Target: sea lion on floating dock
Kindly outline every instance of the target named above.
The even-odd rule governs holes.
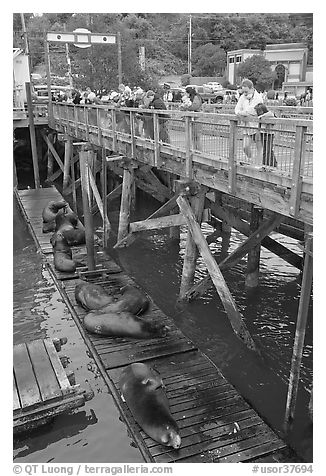
[[[63,199],[55,201],[50,201],[44,208],[42,212],[43,226],[42,230],[44,234],[53,231],[55,231],[55,219],[60,209],[64,208],[67,204],[67,202]]]
[[[88,311],[93,310],[97,310],[102,308],[113,302],[113,297],[108,294],[102,286],[91,283],[83,282],[76,285],[75,290],[75,298],[78,304]]]
[[[76,268],[76,264],[72,258],[72,252],[64,235],[60,232],[57,232],[52,235],[51,240],[50,240],[53,248],[54,254],[54,264],[55,268],[59,271],[66,272],[75,272]]]
[[[128,285],[121,288],[122,296],[118,300],[114,301],[106,306],[105,305],[105,309],[110,312],[129,312],[135,315],[139,315],[145,313],[149,307],[149,300],[147,296],[140,290],[134,286]]]
[[[142,363],[133,363],[123,370],[120,379],[119,384],[122,395],[132,414],[135,419],[144,431],[155,441],[165,446],[170,446],[177,450],[181,445],[181,439],[178,426],[171,414],[168,401],[161,378],[148,366]]]
[[[119,337],[144,338],[165,337],[169,328],[163,324],[144,320],[128,312],[122,311],[112,312],[106,307],[90,313],[86,314],[84,318],[84,326],[86,330],[92,333],[105,336]]]
[[[74,211],[67,205],[67,206],[59,211],[56,216],[55,221],[55,230],[61,232],[65,237],[67,241],[70,246],[75,246],[80,245],[85,243],[85,231],[83,225],[79,222],[78,217]]]

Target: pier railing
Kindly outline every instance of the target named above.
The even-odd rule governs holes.
[[[209,166],[211,178],[207,180],[207,184],[214,179],[214,175],[218,172],[220,178],[224,173],[228,193],[235,194],[239,180],[260,180],[271,185],[284,187],[291,190],[292,203],[290,215],[296,216],[300,207],[300,198],[301,192],[312,197],[313,160],[313,120],[273,118],[253,119],[249,126],[240,122],[234,114],[218,114],[177,111],[160,111],[130,108],[117,109],[113,106],[76,105],[53,103],[53,114],[49,118],[49,125],[77,138],[122,153],[121,144],[130,148],[131,155],[142,161],[146,151],[151,153],[152,160],[144,159],[152,166],[163,167],[168,159],[178,164],[178,173],[186,177],[194,179],[194,169],[200,169],[200,174]],[[249,134],[253,138],[249,155],[243,152],[243,134]]]

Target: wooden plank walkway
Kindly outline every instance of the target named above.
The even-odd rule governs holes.
[[[300,460],[250,406],[229,382],[224,377],[219,370],[175,325],[151,300],[150,308],[143,318],[163,322],[171,329],[165,338],[146,339],[112,338],[89,334],[83,327],[83,318],[86,312],[75,302],[74,291],[81,278],[101,285],[110,292],[118,295],[122,286],[135,283],[107,256],[97,253],[96,260],[100,268],[97,273],[89,273],[78,270],[68,278],[62,279],[54,268],[49,248],[43,233],[39,218],[42,210],[49,200],[60,199],[61,196],[53,187],[49,189],[17,191],[18,199],[39,248],[47,251],[44,255],[51,274],[99,368],[133,437],[146,462],[252,462],[262,460],[266,462],[299,462]],[[119,377],[123,369],[132,362],[145,362],[160,372],[164,382],[171,407],[171,411],[180,428],[182,442],[180,450],[176,450],[162,446],[148,437],[134,420],[127,406],[121,398],[119,386]],[[83,253],[82,247],[76,247],[76,253]],[[45,236],[50,239],[51,234]]]
[[[52,340],[48,339],[38,339],[31,342],[19,344],[13,347],[13,422],[14,434],[29,430],[47,422],[48,420],[61,413],[84,405],[85,400],[89,399],[84,390],[70,383],[59,358]]]

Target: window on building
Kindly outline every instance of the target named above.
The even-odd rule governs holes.
[[[234,63],[234,57],[229,57],[229,63]]]
[[[240,63],[242,60],[242,56],[241,55],[237,55],[236,58],[236,63]]]

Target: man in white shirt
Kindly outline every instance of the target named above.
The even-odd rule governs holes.
[[[253,142],[255,141],[256,133],[253,128],[257,128],[257,122],[250,121],[250,119],[257,116],[255,108],[256,105],[263,102],[261,94],[256,91],[253,84],[251,80],[247,79],[244,79],[241,84],[242,93],[235,107],[235,113],[239,120],[240,125],[246,126],[243,130],[243,148],[244,152],[249,159],[251,158],[251,147]]]

